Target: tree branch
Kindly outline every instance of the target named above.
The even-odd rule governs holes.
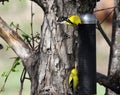
[[[112,46],[111,43],[111,42],[102,28],[99,22],[97,22],[97,28],[100,32],[110,47]]]
[[[0,35],[10,46],[21,59],[24,60],[27,58],[29,58],[31,55],[31,50],[28,45],[24,42],[18,34],[17,32],[10,28],[6,22],[0,17]]]
[[[37,55],[36,57],[36,53],[34,50],[33,52],[31,48],[29,48],[28,44],[26,44],[18,34],[17,32],[10,28],[6,22],[0,17],[0,37],[2,37],[10,46],[21,59],[23,64],[26,69],[27,73],[28,72],[30,79],[30,80],[34,81],[33,80],[37,81],[36,74],[38,69],[35,69],[39,67],[38,66],[36,63],[38,59]],[[32,85],[34,85],[33,83]],[[37,83],[36,84],[37,86]]]
[[[118,71],[112,76],[110,76],[108,77],[102,74],[97,72],[97,82],[102,85],[106,87],[107,88],[111,89],[113,91],[118,94],[120,94],[120,71]]]

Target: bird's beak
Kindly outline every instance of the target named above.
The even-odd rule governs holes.
[[[57,24],[66,24],[66,21],[60,21],[62,22],[57,22]]]

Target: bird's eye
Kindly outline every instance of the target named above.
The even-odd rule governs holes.
[[[74,25],[74,23],[72,23],[68,18],[66,21],[71,24]]]

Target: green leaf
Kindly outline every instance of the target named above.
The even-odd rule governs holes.
[[[18,72],[19,70],[15,68],[12,68],[11,71],[14,72]]]
[[[13,72],[15,72],[20,71],[15,68],[19,65],[20,65],[20,59],[21,58],[17,57],[14,62],[14,64],[11,70]]]
[[[120,38],[119,39],[118,37],[117,42],[120,43]]]
[[[10,24],[10,26],[11,28],[14,24],[12,21]]]
[[[6,51],[7,51],[11,48],[10,47],[8,44],[6,47]]]
[[[16,71],[15,68],[12,68],[11,71],[14,72]]]
[[[20,65],[20,62],[16,62],[16,65]]]
[[[3,72],[1,76],[3,77],[7,77],[8,75],[8,73],[7,72]]]
[[[16,62],[20,61],[20,57],[18,57],[15,59],[15,63]]]
[[[30,38],[28,34],[23,33],[22,36],[25,40],[26,39]]]
[[[32,18],[35,14],[36,13],[32,13]]]
[[[20,65],[20,62],[15,62],[15,65],[12,67],[15,68],[19,65]]]

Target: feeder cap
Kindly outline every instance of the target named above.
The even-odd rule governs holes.
[[[96,18],[93,14],[89,13],[85,13],[87,14],[83,14],[82,13],[81,18],[83,22],[83,24],[96,24]]]

